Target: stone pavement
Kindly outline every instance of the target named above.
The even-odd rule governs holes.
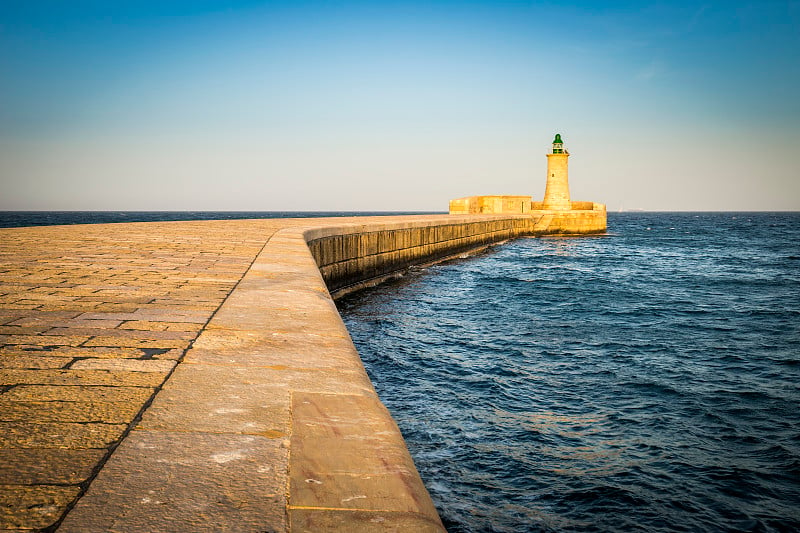
[[[369,531],[444,531],[394,421],[377,398],[305,241],[302,227],[345,224],[342,218],[147,223],[0,229],[0,531]],[[379,229],[396,217],[354,219],[356,231]]]
[[[52,526],[75,501],[155,395],[209,319],[239,281],[272,234],[281,227],[299,222],[283,220],[142,223],[0,229],[0,530],[33,530]]]

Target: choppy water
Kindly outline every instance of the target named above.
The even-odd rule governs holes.
[[[474,258],[439,265],[340,301],[339,306],[379,394],[396,419],[449,532],[604,531],[800,531],[800,214],[611,214],[606,237],[518,239]]]

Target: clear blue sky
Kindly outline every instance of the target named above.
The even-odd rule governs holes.
[[[446,210],[449,198],[481,194],[544,194],[546,151],[555,132],[561,132],[569,151],[572,199],[602,201],[611,209],[690,210],[800,210],[800,1],[625,2],[273,2],[198,0],[189,2],[3,0],[0,4],[0,209],[219,210]]]

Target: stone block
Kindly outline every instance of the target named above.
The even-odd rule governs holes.
[[[0,448],[70,448],[74,449],[95,448],[106,448],[118,440],[127,426],[123,424],[85,423],[61,423],[30,421],[0,422]]]
[[[388,533],[445,533],[445,529],[438,520],[414,513],[405,513],[385,511],[372,511],[333,509],[316,509],[290,508],[289,516],[290,530],[294,533],[315,533],[319,532],[334,533],[373,533],[377,532]]]
[[[66,506],[78,496],[80,488],[76,486],[59,487],[55,486],[34,486],[0,485],[0,530],[15,531],[28,531],[44,529],[57,521],[61,516]]]
[[[113,424],[130,423],[142,407],[139,403],[117,402],[57,401],[6,401],[4,396],[0,396],[0,420],[7,422],[29,422],[36,423],[51,422],[96,423],[100,422]]]
[[[142,404],[150,398],[155,389],[148,387],[92,386],[79,386],[57,387],[42,385],[18,385],[2,394],[3,401],[56,401],[93,403],[98,402],[137,402]]]
[[[252,434],[273,438],[286,437],[289,433],[289,381],[283,371],[263,368],[217,367],[206,365],[181,365],[145,413],[140,425],[142,429],[167,431]]]
[[[432,503],[420,480],[400,433],[387,411],[375,396],[309,393],[293,393],[292,406],[292,430],[290,466],[290,504],[292,508],[363,509],[419,513],[434,519],[438,516]]]
[[[90,477],[95,466],[108,452],[104,449],[0,449],[0,478],[5,483],[11,485],[32,485],[36,484],[59,485],[76,485],[85,481]]]
[[[70,369],[75,370],[102,370],[116,372],[136,372],[165,374],[171,371],[177,363],[171,360],[165,360],[149,359],[145,360],[137,359],[105,359],[92,358],[78,360],[70,365]],[[133,383],[125,382],[129,385]]]
[[[318,368],[337,368],[342,365],[360,364],[360,359],[348,336],[322,336],[312,332],[274,332],[264,338],[256,345],[251,345],[248,350],[239,349],[236,344],[236,337],[228,336],[224,339],[219,336],[210,337],[199,346],[197,344],[188,351],[183,364],[234,365],[252,367],[289,367],[313,369]]]
[[[287,529],[285,504],[287,448],[282,440],[246,435],[134,431],[120,446],[59,529],[60,533],[92,531],[111,531],[136,533],[144,531],[241,532],[283,532]]]
[[[51,357],[32,354],[28,352],[21,355],[7,355],[4,353],[0,353],[0,369],[56,369],[64,367],[70,360],[59,357]],[[2,379],[2,374],[0,374],[0,379]]]
[[[0,376],[0,385],[40,385],[71,386],[80,385],[87,386],[91,385],[114,386],[157,387],[163,382],[164,377],[163,373],[139,372],[131,372],[94,369],[93,370],[70,369],[5,369]]]

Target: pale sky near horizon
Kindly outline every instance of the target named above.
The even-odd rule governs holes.
[[[450,198],[483,194],[544,194],[546,154],[555,133],[561,133],[570,152],[570,184],[573,199],[603,202],[611,209],[682,210],[800,210],[800,1],[773,1],[381,2],[278,2],[199,0],[190,2],[5,0],[0,5],[0,210],[420,210],[445,211]]]

